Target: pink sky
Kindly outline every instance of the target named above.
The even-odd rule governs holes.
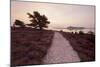
[[[41,15],[45,14],[48,18],[48,20],[52,23],[50,23],[49,27],[58,27],[56,28],[61,27],[61,28],[65,27],[70,26],[75,26],[90,27],[94,27],[95,21],[95,7],[93,6],[88,6],[84,5],[86,6],[79,5],[75,5],[61,4],[46,3],[34,2],[28,2],[16,1],[12,1],[11,4],[11,26],[15,20],[16,19],[18,19],[25,22],[26,23],[30,23],[27,13],[28,12],[33,13],[33,11],[37,11],[40,12]]]

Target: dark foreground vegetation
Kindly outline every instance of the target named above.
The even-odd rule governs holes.
[[[81,33],[77,34],[65,32],[61,32],[64,37],[68,40],[69,40],[69,41],[72,46],[74,50],[76,50],[81,60],[81,62],[91,61],[95,61],[95,35],[93,34],[85,34]]]
[[[31,64],[33,65],[42,64],[42,60],[47,53],[48,48],[51,46],[53,36],[54,32],[50,30],[38,30],[30,28],[22,28],[18,27],[20,28],[11,28],[11,65],[14,66],[15,66],[31,65]]]

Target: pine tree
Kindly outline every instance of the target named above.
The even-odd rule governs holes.
[[[32,26],[36,29],[40,28],[38,29],[43,30],[43,28],[47,28],[48,26],[47,25],[51,23],[49,22],[47,17],[44,15],[40,15],[40,13],[36,11],[34,11],[33,14],[28,13],[26,14],[30,16],[28,17],[32,20],[30,20],[31,22],[32,23],[28,24]]]

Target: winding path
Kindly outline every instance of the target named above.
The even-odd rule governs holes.
[[[49,49],[47,54],[43,60],[43,64],[57,63],[61,63],[74,62],[79,62],[80,60],[80,59],[76,51],[74,50],[73,49],[71,45],[70,46],[69,41],[68,41],[62,36],[63,35],[58,32],[55,32],[52,44],[50,48],[51,49]]]

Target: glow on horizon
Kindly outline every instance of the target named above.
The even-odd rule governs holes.
[[[15,20],[16,19],[18,19],[25,22],[26,24],[29,23],[30,23],[27,13],[27,12],[32,13],[34,12],[32,11],[38,11],[41,15],[45,14],[48,18],[48,19],[51,23],[50,22],[49,27],[55,27],[60,28],[58,27],[64,28],[68,26],[78,26],[87,27],[91,28],[90,27],[94,28],[95,22],[95,7],[93,6],[88,6],[84,5],[86,6],[78,5],[74,5],[56,4],[46,3],[30,2],[14,1],[12,1],[11,4],[11,26]]]

